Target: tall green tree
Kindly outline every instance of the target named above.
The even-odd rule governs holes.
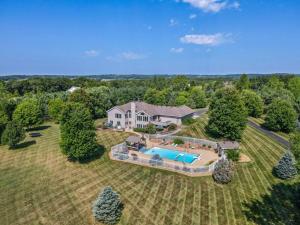
[[[244,74],[240,76],[240,78],[236,84],[236,88],[239,90],[249,89],[250,87],[250,82],[248,76],[245,74]]]
[[[250,90],[243,90],[242,93],[242,99],[244,102],[248,112],[248,115],[253,117],[257,118],[261,116],[263,112],[263,101],[261,97],[255,92]]]
[[[288,133],[294,130],[296,126],[296,123],[297,115],[291,103],[285,100],[280,99],[276,99],[268,106],[265,122],[265,126],[269,129],[275,131],[282,131]]]
[[[19,104],[13,114],[13,120],[14,120],[21,124],[23,127],[30,128],[37,125],[41,124],[43,120],[42,116],[42,112],[39,106],[39,104],[37,100],[32,98],[28,99],[26,99]]]
[[[3,131],[4,131],[6,126],[8,122],[8,118],[6,114],[3,110],[0,109],[0,138],[2,135]],[[0,144],[2,143],[1,141]]]
[[[296,99],[300,98],[300,77],[295,77],[291,78],[288,82],[288,90],[290,90],[292,92]]]
[[[247,110],[243,102],[239,93],[236,89],[232,88],[225,88],[216,92],[215,96],[213,97],[212,102],[209,109],[209,120],[207,128],[209,132],[216,136],[226,138],[232,140],[236,140],[241,139],[244,130],[246,126],[247,118]]]
[[[296,164],[297,167],[300,172],[300,132],[296,132],[292,134],[290,138],[291,150],[291,151],[293,154],[295,158]]]
[[[71,93],[68,98],[70,102],[79,103],[84,105],[91,113],[94,118],[95,116],[95,115],[91,98],[89,94],[83,89],[81,88]]]
[[[175,100],[176,105],[179,106],[187,104],[188,100],[188,93],[183,91],[181,92],[179,92],[178,95]]]
[[[192,88],[190,92],[189,99],[188,101],[192,100],[195,104],[195,108],[203,108],[207,106],[207,101],[205,93],[201,86],[196,86]]]
[[[15,148],[19,142],[20,142],[25,139],[25,131],[21,125],[14,121],[9,121],[11,122],[8,122],[4,131],[2,135],[1,141],[3,144],[7,144],[10,148]]]
[[[61,144],[62,152],[67,155],[69,159],[75,160],[79,160],[79,161],[88,159],[98,154],[99,150],[98,144],[97,146],[95,129],[93,120],[89,110],[83,105],[79,103],[68,103],[64,108],[62,114],[60,123],[61,137]]]
[[[48,104],[48,112],[49,116],[57,122],[59,122],[61,118],[62,112],[64,108],[65,105],[64,101],[60,98],[56,98],[51,100],[50,100]]]
[[[89,94],[92,106],[93,113],[95,116],[95,118],[102,118],[106,116],[106,111],[113,107],[111,96],[111,92],[109,88],[105,86],[101,86],[99,87],[95,87],[87,89],[87,93]]]

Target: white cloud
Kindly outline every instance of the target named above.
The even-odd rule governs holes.
[[[230,3],[226,0],[227,1],[221,0],[181,0],[182,2],[187,3],[191,5],[196,8],[198,8],[204,11],[205,12],[214,12],[216,13],[224,9],[229,8],[234,8],[236,9],[240,7],[240,6],[239,2],[235,1],[237,2]]]
[[[173,19],[170,19],[169,24],[169,26],[174,26],[178,25],[178,23],[175,19],[171,18]]]
[[[119,57],[125,60],[137,60],[145,58],[145,55],[140,54],[132,52],[124,52],[120,54],[119,53]]]
[[[171,48],[170,51],[172,53],[182,53],[184,50],[184,48]]]
[[[183,43],[200,45],[215,46],[219,45],[226,42],[232,42],[231,35],[232,34],[227,34],[218,33],[214,34],[192,34],[186,35],[180,38],[180,41]]]
[[[192,14],[188,17],[191,19],[194,19],[198,16],[196,14]]]
[[[96,50],[95,50],[91,49],[93,50],[88,50],[84,52],[85,55],[89,57],[95,57],[99,55],[99,52]]]

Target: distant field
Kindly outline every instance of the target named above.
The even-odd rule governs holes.
[[[0,224],[65,224],[76,225],[99,224],[94,222],[91,212],[91,204],[101,188],[109,184],[120,193],[125,204],[125,210],[120,224],[127,225],[169,225],[176,224],[189,225],[193,224],[212,225],[241,225],[254,223],[245,216],[243,205],[257,199],[268,192],[270,188],[279,181],[272,176],[271,171],[273,166],[284,151],[281,146],[261,133],[252,128],[247,127],[242,143],[243,152],[249,156],[253,161],[252,163],[238,165],[234,180],[231,184],[224,186],[216,185],[210,177],[191,178],[173,173],[129,164],[110,161],[107,156],[107,151],[102,158],[87,164],[81,164],[68,162],[65,156],[60,153],[59,146],[59,132],[58,125],[49,122],[50,127],[40,132],[44,135],[35,139],[36,143],[19,150],[9,150],[5,147],[0,146]],[[98,140],[108,151],[111,146],[121,142],[129,135],[125,133],[105,130],[98,132]],[[270,212],[276,212],[285,219],[288,208],[278,203],[278,198],[270,201],[271,208],[264,213],[266,219],[271,218]],[[204,137],[203,128],[208,118],[200,120],[190,128],[182,132],[195,137]],[[290,193],[279,193],[282,197]],[[30,137],[25,141],[31,141]]]

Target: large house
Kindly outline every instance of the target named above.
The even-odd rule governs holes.
[[[133,128],[142,128],[146,127],[150,123],[151,123],[159,127],[165,127],[172,123],[177,125],[181,125],[182,119],[193,116],[194,110],[186,106],[173,107],[167,106],[159,106],[150,104],[143,102],[138,101],[134,102],[130,102],[126,104],[114,107],[107,111],[109,125],[113,127],[126,128],[132,129]]]

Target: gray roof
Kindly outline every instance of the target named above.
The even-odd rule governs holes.
[[[129,136],[126,140],[127,142],[132,143],[140,143],[141,141],[141,137],[135,136]]]
[[[178,117],[180,118],[191,114],[194,113],[194,110],[193,110],[187,106],[183,105],[183,106],[174,107],[168,106],[159,106],[150,104],[143,102],[134,102],[136,106],[136,112],[143,111],[149,115],[151,116],[155,116],[157,115],[161,116]],[[131,109],[131,102],[128,103],[123,105],[117,106],[116,107],[120,109],[124,112],[126,112]]]
[[[235,141],[221,141],[223,142],[218,142],[218,146],[222,149],[224,150],[237,149],[239,148],[239,143]]]

